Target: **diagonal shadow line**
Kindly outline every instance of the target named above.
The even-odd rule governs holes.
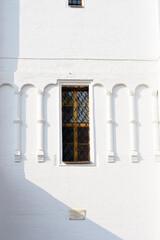
[[[86,217],[86,220],[78,221],[69,221],[69,213],[70,207],[62,202],[58,200],[53,196],[41,188],[26,179],[24,174],[23,163],[22,163],[15,168],[5,167],[1,172],[0,179],[3,184],[1,184],[1,205],[0,224],[0,228],[1,236],[3,240],[10,240],[8,239],[17,240],[33,240],[37,239],[44,240],[44,239],[49,240],[53,239],[58,240],[80,240],[122,240],[122,239],[103,227],[92,221]]]

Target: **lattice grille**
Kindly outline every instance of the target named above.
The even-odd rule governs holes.
[[[69,0],[69,5],[70,5],[73,6],[71,5],[76,6],[81,6],[82,4],[82,0]]]
[[[63,87],[62,90],[62,107],[63,141],[63,161],[66,162],[87,162],[90,160],[89,147],[89,94],[88,87]]]

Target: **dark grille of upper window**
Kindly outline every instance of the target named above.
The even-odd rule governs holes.
[[[69,0],[69,5],[72,6],[81,6],[82,4],[82,0]]]

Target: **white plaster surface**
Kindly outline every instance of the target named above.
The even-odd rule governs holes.
[[[0,0],[0,7],[0,134],[1,138],[0,151],[0,240],[7,240],[100,240],[160,240],[160,187],[160,163],[155,161],[153,141],[154,143],[152,116],[152,92],[159,90],[158,31],[158,8],[156,0],[126,0],[122,1],[114,0],[84,1],[84,8],[67,8],[65,0],[33,0]],[[58,80],[87,80],[93,80],[94,100],[95,154],[96,166],[86,165],[77,166],[73,165],[60,166],[59,125],[59,91]],[[45,163],[37,163],[37,89],[44,91],[44,145]],[[129,91],[135,92],[136,123],[136,140],[139,163],[132,163],[130,154],[129,101]],[[107,100],[106,91],[111,91],[112,95],[114,119],[113,131],[114,141],[115,163],[108,163],[107,156]],[[16,136],[14,121],[16,117],[16,103],[14,93],[16,89],[21,89],[21,163],[14,163],[14,144]],[[85,209],[87,214],[85,221],[69,221],[68,214],[70,209]]]

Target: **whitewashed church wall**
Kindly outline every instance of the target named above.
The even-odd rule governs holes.
[[[5,240],[48,240],[52,239],[59,240],[159,240],[160,232],[159,224],[160,220],[160,197],[159,184],[160,180],[159,145],[159,133],[156,100],[159,93],[159,73],[158,52],[159,48],[157,0],[112,1],[114,0],[84,1],[84,8],[69,8],[64,0],[53,1],[33,0],[1,0],[0,5],[0,138],[0,239]],[[80,80],[84,82],[91,81],[93,89],[93,95],[95,155],[95,164],[89,165],[60,165],[59,118],[60,105],[59,84],[62,80],[70,82]],[[69,209],[84,209],[86,213],[86,219],[82,221],[69,221]]]
[[[130,88],[121,84],[107,83],[110,88],[97,82],[95,77],[94,96],[95,139],[96,165],[91,167],[87,166],[67,166],[63,167],[59,165],[59,129],[57,128],[59,119],[58,115],[59,109],[59,85],[54,83],[43,88],[38,85],[34,86],[28,84],[37,83],[32,75],[28,81],[25,74],[14,79],[21,84],[13,87],[7,85],[0,88],[1,94],[0,106],[2,119],[0,134],[5,137],[1,147],[1,187],[3,208],[1,218],[1,230],[3,238],[7,240],[11,235],[13,239],[35,240],[35,238],[44,239],[44,233],[48,238],[65,239],[93,239],[134,240],[149,239],[159,240],[159,231],[155,219],[159,220],[159,208],[157,188],[159,180],[159,163],[155,160],[154,147],[152,113],[153,108],[152,99],[152,89],[156,89],[154,80],[151,87],[142,86]],[[44,90],[43,100],[44,112],[44,163],[38,163],[37,152],[37,103],[37,89]],[[14,87],[21,90],[20,100],[21,106],[21,146],[21,162],[15,163],[14,156],[15,126],[13,122],[16,118],[15,113],[16,95],[14,95]],[[130,148],[130,90],[135,90],[136,128],[136,137],[138,157],[138,163],[132,163]],[[112,94],[113,128],[115,163],[108,163],[107,152],[108,147],[107,112],[107,93],[110,89]],[[82,222],[69,221],[69,209],[86,209],[86,220]],[[27,81],[28,85],[23,86]]]
[[[3,35],[0,51],[2,57],[11,57],[56,58],[93,58],[126,59],[156,59],[158,56],[158,21],[157,0],[134,0],[134,2],[125,0],[123,3],[118,1],[109,1],[101,0],[98,2],[95,0],[85,2],[84,8],[71,8],[66,6],[67,1],[63,0],[55,1],[48,0],[47,4],[42,0],[29,1],[10,0],[0,1],[1,17],[1,23],[0,28]]]

